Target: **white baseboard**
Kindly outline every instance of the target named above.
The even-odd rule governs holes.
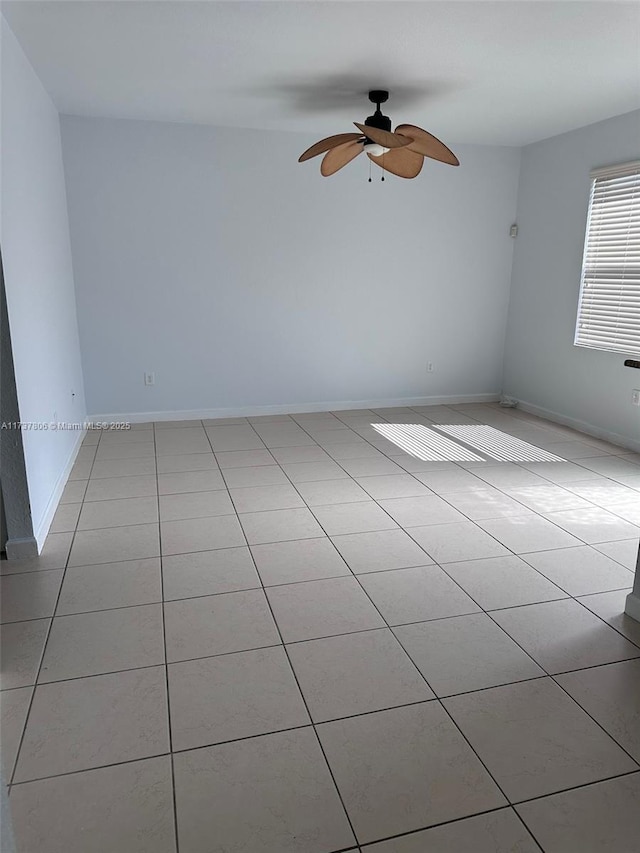
[[[635,440],[601,428],[586,422],[566,416],[561,414],[527,402],[519,399],[518,408],[524,411],[562,425],[571,427],[586,434],[636,452],[640,452],[640,440]]]
[[[626,597],[625,610],[625,614],[639,622],[640,622],[640,596],[632,592]]]
[[[82,430],[77,437],[76,442],[62,471],[57,481],[46,508],[42,519],[34,535],[37,543],[37,552],[41,552],[65,486],[83,441],[86,434],[86,430]]]
[[[30,537],[7,539],[5,546],[6,555],[8,560],[21,560],[30,559],[38,556],[39,551],[37,542],[35,536]]]
[[[340,401],[326,401],[314,403],[289,403],[261,406],[247,406],[192,410],[97,414],[88,416],[87,420],[94,422],[116,423],[121,422],[140,423],[152,421],[214,419],[221,418],[256,417],[263,415],[312,413],[316,412],[395,407],[456,404],[457,403],[494,402],[499,400],[500,393],[492,393],[387,399]]]

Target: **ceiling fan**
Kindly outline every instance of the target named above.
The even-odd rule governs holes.
[[[457,157],[437,138],[421,128],[408,124],[401,124],[391,133],[391,120],[381,112],[380,105],[388,101],[389,93],[384,90],[371,90],[368,99],[377,106],[375,113],[367,118],[364,124],[354,123],[360,132],[333,135],[314,144],[301,155],[298,162],[303,162],[324,153],[320,172],[324,176],[332,175],[364,151],[370,159],[384,170],[403,178],[414,178],[420,173],[425,156],[455,166],[460,165]]]

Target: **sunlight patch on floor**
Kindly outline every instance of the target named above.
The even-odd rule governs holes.
[[[478,455],[471,450],[423,425],[419,424],[401,424],[375,423],[371,426],[381,435],[412,456],[424,461],[482,461],[483,457]]]
[[[566,462],[563,458],[548,452],[525,441],[521,440],[493,427],[481,424],[475,425],[447,425],[439,424],[434,427],[440,431],[469,445],[493,459],[500,461],[523,462]]]

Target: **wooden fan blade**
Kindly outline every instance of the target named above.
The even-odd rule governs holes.
[[[431,158],[451,165],[458,166],[459,162],[457,158],[450,149],[434,136],[428,132],[418,127],[407,124],[401,124],[396,127],[395,132],[411,139],[410,150]]]
[[[411,150],[409,146],[404,148],[392,150],[381,156],[368,155],[371,160],[385,170],[403,178],[415,178],[420,172],[424,162],[424,156]]]
[[[321,174],[324,176],[330,176],[342,168],[363,151],[363,143],[356,141],[351,141],[330,150],[325,155],[321,164]]]
[[[409,137],[404,137],[398,134],[354,122],[355,126],[359,128],[365,136],[373,142],[378,144],[386,148],[393,149],[400,148],[409,145],[412,141]]]
[[[306,150],[299,158],[298,162],[303,162],[335,147],[354,140],[361,138],[362,134],[358,133],[343,133],[328,137],[316,143]]]

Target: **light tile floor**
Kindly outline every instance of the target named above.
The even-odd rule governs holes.
[[[618,447],[494,403],[133,425],[129,431],[91,431],[83,444],[40,558],[1,564],[2,753],[19,853],[438,853],[633,853],[640,840],[640,626],[622,614],[625,595],[631,587],[640,531],[640,457]]]

